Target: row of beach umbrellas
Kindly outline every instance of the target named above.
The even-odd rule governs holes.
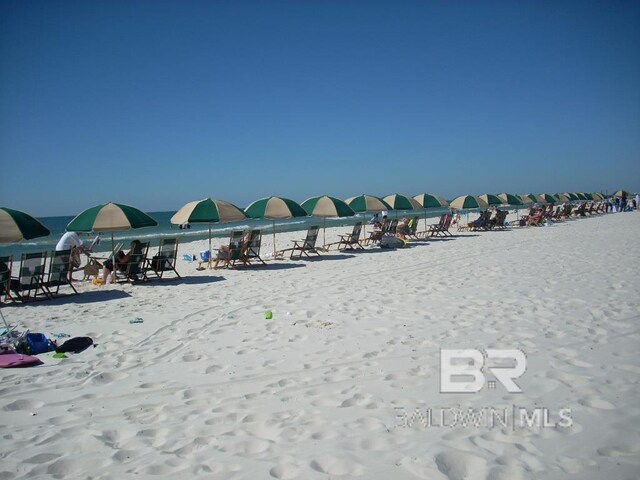
[[[448,203],[442,196],[425,193],[412,197],[394,193],[383,198],[365,194],[343,200],[327,195],[309,198],[301,204],[289,199],[274,196],[257,200],[243,210],[229,202],[210,198],[187,203],[175,213],[171,219],[172,224],[205,223],[209,224],[209,247],[211,251],[211,226],[215,224],[241,221],[247,218],[272,220],[275,252],[275,222],[279,219],[312,216],[324,218],[331,217],[347,217],[366,212],[422,210],[432,208],[471,209],[488,207],[492,205],[523,205],[533,203],[551,203],[581,200],[603,200],[603,196],[598,193],[535,194],[521,195],[502,193],[497,195],[487,194],[477,196],[463,195]],[[91,232],[111,232],[113,245],[113,233],[157,225],[155,220],[137,208],[117,203],[108,203],[89,208],[76,216],[66,227],[66,231]],[[0,244],[13,243],[49,235],[49,230],[36,219],[26,213],[13,209],[0,207]],[[614,196],[630,195],[620,189]]]

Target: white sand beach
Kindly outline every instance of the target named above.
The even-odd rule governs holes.
[[[78,281],[81,295],[2,308],[7,320],[31,331],[93,337],[96,347],[61,360],[42,353],[43,366],[0,370],[0,479],[119,479],[126,478],[297,479],[359,478],[372,479],[632,479],[640,476],[640,282],[640,212],[573,219],[550,226],[472,233],[411,243],[408,249],[324,253],[321,259],[268,261],[267,267],[197,271],[195,262],[177,261],[183,280],[153,281],[145,284],[96,286]],[[527,371],[516,381],[523,393],[508,393],[500,383],[472,394],[440,393],[440,349],[521,349],[526,356]],[[489,408],[519,410],[548,412],[548,426],[520,425],[516,419],[495,426],[453,423],[438,426],[438,412]],[[304,237],[304,231],[277,235],[279,248]],[[180,255],[206,249],[206,241],[180,245]],[[334,241],[349,228],[327,230],[327,241]],[[557,425],[563,409],[570,412],[571,426]],[[271,251],[271,235],[264,231],[262,253]],[[144,323],[128,323],[139,316]]]

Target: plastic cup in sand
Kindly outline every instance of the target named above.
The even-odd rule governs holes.
[[[265,311],[264,316],[264,318],[268,320],[271,319],[272,319],[273,316],[272,311]]]
[[[144,320],[140,317],[137,317],[130,320],[129,321],[130,324],[143,323]]]

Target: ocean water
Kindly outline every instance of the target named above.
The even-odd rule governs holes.
[[[191,224],[189,229],[181,229],[176,225],[170,224],[170,218],[176,212],[151,212],[148,214],[158,222],[158,226],[113,233],[115,243],[122,242],[127,246],[134,239],[139,239],[143,241],[151,241],[151,248],[156,247],[162,238],[168,238],[177,237],[181,243],[189,242],[208,238],[208,224]],[[26,241],[18,244],[0,245],[0,256],[13,255],[14,259],[19,259],[21,254],[44,251],[52,251],[60,238],[64,233],[66,226],[74,217],[70,216],[59,216],[38,218],[52,232],[49,236]],[[239,230],[261,228],[266,233],[272,233],[272,220],[247,219],[241,222],[218,224],[212,224],[212,236],[219,238],[228,237],[232,230]],[[312,225],[323,225],[323,219],[316,217],[301,217],[276,221],[276,232],[305,231]],[[373,215],[369,213],[343,218],[326,218],[326,227],[349,226],[359,221],[368,221]],[[397,212],[400,217],[404,215],[411,216],[418,215],[421,219],[428,218],[438,217],[449,210],[443,209],[418,210],[410,212]],[[111,232],[103,232],[101,243],[94,251],[101,252],[111,251]],[[96,234],[81,234],[85,245],[89,246]],[[394,219],[396,211],[389,211],[389,216]]]

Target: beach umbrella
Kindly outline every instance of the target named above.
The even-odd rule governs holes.
[[[337,198],[324,195],[326,196],[318,196],[307,199],[301,205],[309,216],[323,217],[323,245],[326,245],[326,217],[345,217],[354,216],[355,214],[354,210],[345,202]]]
[[[362,213],[367,212],[378,212],[391,210],[393,208],[382,199],[373,195],[362,194],[362,195],[351,197],[345,200],[345,203],[356,212]]]
[[[250,218],[258,218],[271,219],[273,224],[273,229],[274,249],[273,253],[275,259],[276,253],[275,230],[275,220],[296,217],[303,217],[308,215],[304,208],[294,201],[289,199],[275,196],[271,196],[257,200],[250,204],[244,211],[245,215]]]
[[[24,212],[4,207],[0,207],[0,243],[16,243],[24,240],[28,240],[50,235],[49,229],[42,224],[39,220]]]
[[[533,201],[528,195],[524,194],[519,194],[518,197],[522,202],[523,205],[531,204],[534,203],[534,199]]]
[[[396,219],[398,215],[397,211],[412,210],[419,210],[423,208],[417,201],[410,197],[400,194],[392,194],[383,198],[384,201],[391,206],[393,210],[396,210]]]
[[[552,195],[543,193],[544,194],[539,194],[535,196],[538,198],[539,203],[554,203],[557,201],[556,200]]]
[[[593,200],[593,197],[591,193],[583,193],[583,194],[586,198],[588,200]]]
[[[442,197],[434,194],[424,193],[422,194],[414,195],[413,199],[425,210],[425,230],[428,229],[427,222],[427,209],[432,208],[449,208],[449,203]]]
[[[616,197],[620,197],[624,195],[624,196],[629,197],[630,195],[628,191],[620,190],[619,190],[615,192],[613,196]]]
[[[66,231],[85,232],[111,232],[112,252],[115,248],[113,231],[124,231],[159,225],[154,219],[140,210],[132,206],[110,202],[110,203],[96,205],[85,210],[76,216],[66,227]]]
[[[478,197],[470,195],[462,195],[450,202],[450,208],[460,210],[464,209],[483,208],[488,208],[488,203],[482,199]]]
[[[355,212],[362,213],[364,218],[365,212],[379,212],[391,210],[393,208],[381,198],[371,195],[364,194],[357,196],[348,198],[345,201]],[[364,231],[366,236],[366,222],[365,224]]]
[[[587,200],[587,198],[584,194],[580,192],[576,192],[575,194],[578,198],[580,200]]]
[[[449,203],[442,197],[434,194],[424,193],[422,194],[414,195],[413,199],[418,202],[421,207],[425,209],[430,208],[449,208]]]
[[[595,192],[596,193],[592,193],[593,200],[599,201],[603,201],[604,200],[604,196],[602,194]]]
[[[211,267],[212,238],[211,223],[224,223],[244,220],[246,217],[242,210],[236,206],[226,201],[211,198],[207,198],[202,200],[190,202],[181,207],[171,218],[171,223],[181,225],[187,223],[207,223],[209,231],[209,267]]]
[[[522,195],[521,198],[530,200],[531,201],[527,203],[539,203],[540,201],[537,195],[533,194],[524,194],[526,195]]]
[[[500,198],[496,195],[488,194],[481,194],[483,195],[479,195],[479,198],[483,200],[489,205],[502,205],[506,203]]]
[[[555,197],[556,198],[558,202],[566,203],[571,201],[571,198],[566,194],[556,194]]]
[[[574,201],[579,200],[579,197],[574,193],[564,193],[560,195],[563,195],[569,198],[571,200],[569,201]]]
[[[510,205],[514,205],[518,206],[523,204],[521,198],[516,195],[505,193],[501,193],[496,196],[501,200],[502,200],[503,204]]]
[[[422,209],[422,207],[417,201],[410,197],[400,194],[390,194],[382,199],[395,210],[407,210]]]
[[[24,240],[29,240],[50,235],[51,231],[38,220],[25,212],[4,207],[0,207],[0,244],[18,243]],[[10,336],[10,330],[9,326],[0,309],[0,315],[4,324],[6,335]]]

